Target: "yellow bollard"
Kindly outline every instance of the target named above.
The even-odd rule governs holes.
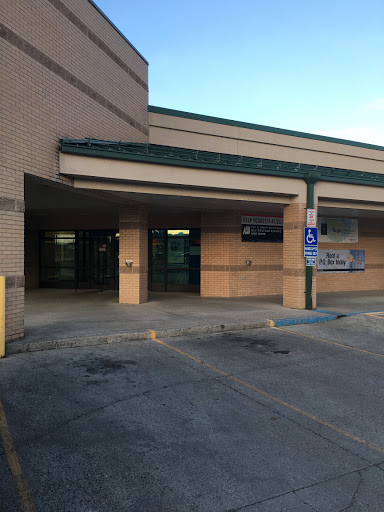
[[[0,275],[0,358],[5,357],[5,277]]]

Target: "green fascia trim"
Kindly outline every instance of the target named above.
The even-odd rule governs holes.
[[[226,154],[150,144],[94,140],[96,139],[61,139],[61,153],[74,154],[84,156],[143,162],[184,167],[243,173],[302,179],[314,176],[319,180],[344,183],[384,187],[384,174],[370,173],[352,170],[316,166],[312,165],[242,156],[230,154]]]
[[[149,64],[148,62],[143,56],[135,47],[126,37],[117,27],[106,15],[100,8],[93,0],[88,0],[93,6],[108,22],[119,34],[129,45],[137,54],[148,66]]]
[[[250,129],[303,138],[328,142],[353,146],[382,151],[384,151],[384,146],[381,146],[331,137],[312,134],[284,129],[277,128],[245,122],[231,120],[181,111],[148,105],[148,112],[149,112],[172,116],[219,124],[233,126]]]

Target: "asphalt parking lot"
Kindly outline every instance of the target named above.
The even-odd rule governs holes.
[[[221,333],[189,337],[155,339],[116,344],[15,355],[0,361],[0,433],[0,510],[6,512],[24,510],[45,512],[124,511],[289,512],[383,511],[384,498],[384,313],[359,315],[327,323]]]

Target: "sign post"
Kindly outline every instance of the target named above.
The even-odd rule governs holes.
[[[307,186],[307,191],[306,206],[307,210],[311,210],[315,209],[315,185],[320,178],[320,174],[317,170],[308,170],[305,179]],[[312,283],[313,277],[312,266],[306,266],[305,273],[305,305],[306,309],[313,310],[312,293]],[[309,226],[309,228],[315,229],[315,226]]]

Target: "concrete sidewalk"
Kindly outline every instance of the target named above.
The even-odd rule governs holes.
[[[375,290],[373,291],[345,292],[329,293],[319,293],[317,296],[317,311],[337,312],[339,314],[347,314],[347,315],[365,312],[382,311],[384,310],[384,290]]]
[[[26,292],[25,338],[7,343],[7,354],[30,351],[126,341],[133,339],[148,339],[151,334],[150,330],[155,330],[159,336],[174,336],[271,326],[269,320],[280,321],[280,325],[332,320],[339,314],[384,310],[384,292],[366,292],[318,294],[319,311],[309,311],[286,308],[282,306],[282,296],[225,298],[202,298],[197,294],[173,293],[150,293],[149,302],[139,305],[126,305],[118,303],[118,293],[111,291],[100,292],[96,291],[51,290],[41,289]]]

